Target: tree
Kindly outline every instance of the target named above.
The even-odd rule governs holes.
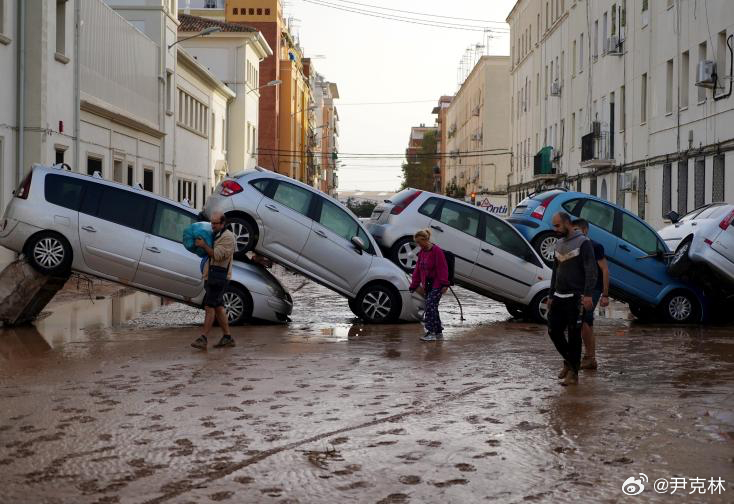
[[[436,153],[437,147],[436,133],[432,130],[424,134],[421,147],[420,154],[416,160],[410,160],[402,165],[403,179],[401,190],[410,187],[427,191],[433,191],[434,187],[434,177],[433,168],[437,161]]]
[[[358,217],[367,218],[365,217],[370,217],[374,209],[377,205],[377,203],[372,201],[365,200],[357,201],[353,197],[349,197],[346,202],[346,206]]]

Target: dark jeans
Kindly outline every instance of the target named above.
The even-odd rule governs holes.
[[[215,266],[210,266],[207,279],[205,283],[205,294],[203,303],[205,307],[217,308],[223,306],[223,295],[228,283],[227,274],[228,270],[226,268]]]
[[[571,369],[578,373],[580,364],[582,348],[581,327],[581,296],[575,295],[569,298],[560,298],[554,296],[548,317],[549,335],[556,348]]]

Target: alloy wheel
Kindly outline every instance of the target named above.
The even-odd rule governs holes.
[[[539,247],[539,251],[543,259],[551,263],[554,259],[555,248],[558,238],[553,236],[547,236],[540,242]]]
[[[380,290],[375,290],[366,294],[362,302],[362,312],[372,320],[377,321],[384,320],[390,314],[392,306],[392,301],[390,296],[387,292]]]
[[[228,321],[231,322],[240,319],[244,312],[244,300],[240,296],[233,292],[226,292],[223,296],[223,304],[228,317]]]
[[[38,241],[33,248],[33,257],[38,264],[47,269],[55,269],[63,263],[65,253],[63,245],[59,239],[51,237],[47,237]]]
[[[246,226],[238,222],[233,222],[235,223],[231,223],[231,229],[235,237],[237,251],[246,250],[251,238],[249,230]]]
[[[419,248],[415,242],[410,241],[401,245],[398,250],[397,256],[401,266],[406,269],[410,270],[414,269],[417,261],[417,254]]]
[[[548,306],[549,296],[545,295],[546,296],[542,297],[538,305],[538,313],[541,318],[546,321],[548,320],[548,316],[549,310]]]
[[[676,252],[673,258],[673,263],[676,264],[683,260],[688,255],[688,251],[690,246],[690,242],[683,244]]]
[[[668,303],[668,310],[670,315],[673,320],[680,322],[688,320],[691,316],[693,312],[693,307],[692,303],[688,297],[681,295],[672,297]]]

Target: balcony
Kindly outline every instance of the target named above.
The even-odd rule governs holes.
[[[611,140],[611,135],[607,132],[600,132],[596,131],[583,136],[581,144],[581,161],[579,167],[587,169],[595,169],[609,167],[614,165],[615,161],[613,157],[613,146]]]
[[[179,9],[192,9],[196,10],[203,9],[218,9],[223,10],[225,7],[225,0],[178,0]]]
[[[537,180],[552,179],[556,179],[562,175],[558,172],[557,165],[554,161],[554,149],[550,146],[545,146],[534,157],[533,178]]]

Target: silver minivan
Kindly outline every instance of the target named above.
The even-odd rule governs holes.
[[[140,189],[90,176],[73,173],[58,166],[54,167],[34,165],[8,205],[0,225],[0,245],[18,253],[24,253],[33,267],[46,274],[65,274],[73,270],[107,279],[171,298],[195,306],[201,306],[204,290],[199,257],[187,251],[181,242],[184,229],[199,219],[197,212],[188,207]],[[231,322],[236,325],[253,319],[284,323],[293,309],[290,295],[275,277],[259,265],[234,262],[232,280],[224,295],[225,307]]]

